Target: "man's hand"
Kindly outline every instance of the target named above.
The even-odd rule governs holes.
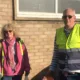
[[[55,80],[51,77],[46,77],[44,76],[42,80]]]
[[[68,77],[66,76],[68,76],[68,72],[65,71],[63,72],[64,76]]]

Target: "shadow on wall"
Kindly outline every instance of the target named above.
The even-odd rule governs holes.
[[[49,66],[45,68],[41,71],[35,76],[30,80],[42,80],[42,79],[48,70],[49,68]]]

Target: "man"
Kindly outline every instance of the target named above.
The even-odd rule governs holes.
[[[72,9],[72,8],[68,8],[63,11],[63,15],[62,18],[64,23],[64,27],[57,29],[56,32],[55,42],[54,49],[54,55],[52,59],[52,63],[51,64],[48,72],[43,79],[44,80],[80,80],[80,24],[76,24],[75,22],[76,18],[75,14],[75,10]],[[57,76],[53,75],[56,74],[55,71],[57,68]]]

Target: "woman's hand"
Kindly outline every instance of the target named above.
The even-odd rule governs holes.
[[[27,77],[26,75],[24,80],[28,80],[28,75]]]

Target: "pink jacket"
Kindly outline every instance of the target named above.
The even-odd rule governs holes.
[[[15,67],[15,71],[14,74],[7,60],[8,54],[7,56],[8,52],[7,54],[7,50],[6,46],[5,41],[2,41],[2,43],[4,51],[4,57],[3,70],[4,74],[3,75],[9,76],[18,75],[22,75],[25,70],[27,73],[30,72],[30,66],[29,62],[28,53],[26,48],[24,44],[22,44],[23,52],[23,56],[20,49],[20,45],[17,41],[16,43],[16,47],[17,61],[18,61]],[[1,48],[0,51],[0,72],[2,67],[1,65],[2,57],[1,53],[2,55]]]

